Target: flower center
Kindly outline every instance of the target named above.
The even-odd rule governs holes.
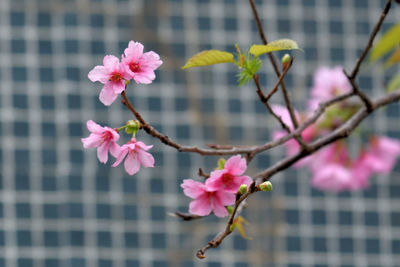
[[[120,82],[118,81],[122,80],[122,78],[121,74],[116,72],[117,73],[113,73],[110,78],[110,81],[115,82]]]
[[[111,132],[107,131],[103,133],[101,143],[106,142],[104,141],[109,141],[109,140],[113,139],[113,136]]]
[[[224,175],[223,173],[222,180],[224,184],[228,184],[231,183],[231,182],[233,178],[234,177],[230,174],[226,173]]]
[[[130,70],[133,72],[139,72],[140,70],[140,66],[138,62],[131,62],[129,65]]]

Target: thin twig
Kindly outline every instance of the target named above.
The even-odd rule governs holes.
[[[256,85],[257,91],[256,91],[258,96],[261,101],[272,115],[276,118],[283,128],[289,133],[291,132],[290,127],[282,120],[281,116],[277,115],[272,108],[269,103],[265,100],[265,96],[263,92],[262,91],[259,81],[259,79],[258,75],[254,75],[253,78],[254,81]]]
[[[363,51],[358,59],[354,68],[350,76],[344,71],[345,74],[352,85],[354,91],[360,98],[364,103],[366,105],[367,111],[371,112],[373,110],[372,103],[371,99],[360,89],[355,80],[358,73],[359,73],[360,67],[362,63],[366,57],[373,44],[375,38],[380,29],[383,22],[390,9],[392,0],[387,0],[379,19],[369,37],[368,42]]]
[[[285,104],[289,112],[294,128],[298,128],[298,124],[288,92],[286,88],[285,82],[282,80],[281,85],[282,92],[284,97]],[[260,37],[264,45],[267,45],[268,43],[267,39],[265,35],[261,21],[259,17],[257,9],[254,0],[249,0],[251,7],[257,26]],[[277,62],[273,54],[268,52],[268,56],[275,72],[278,79],[281,75]]]

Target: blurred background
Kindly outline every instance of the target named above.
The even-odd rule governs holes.
[[[271,193],[257,194],[249,200],[249,206],[243,215],[250,222],[245,229],[251,240],[243,239],[237,232],[227,238],[219,248],[208,251],[204,260],[198,260],[194,253],[224,227],[225,219],[208,218],[191,222],[183,222],[167,215],[177,210],[186,212],[189,201],[180,188],[183,179],[197,179],[197,168],[212,171],[218,158],[179,152],[140,132],[138,138],[154,146],[151,151],[157,160],[154,169],[143,169],[135,176],[128,176],[121,166],[115,168],[99,163],[94,149],[84,151],[80,139],[89,135],[86,124],[89,119],[111,127],[119,127],[133,116],[117,101],[110,107],[106,107],[97,99],[102,85],[88,81],[87,74],[96,65],[101,65],[104,54],[121,55],[131,39],[143,43],[146,51],[155,50],[164,61],[153,84],[145,86],[130,84],[126,92],[134,105],[154,127],[185,145],[202,145],[208,143],[235,144],[260,144],[270,140],[272,131],[280,126],[265,112],[265,107],[259,102],[253,84],[237,87],[235,66],[225,65],[181,71],[181,67],[187,58],[201,50],[212,48],[234,52],[235,41],[243,49],[260,42],[248,2],[236,0],[172,0],[166,1],[117,0],[0,0],[0,267],[50,267],[213,266],[291,266],[400,266],[400,163],[391,175],[374,176],[369,189],[360,192],[333,194],[311,189],[309,171],[292,168],[272,178],[275,190]],[[297,109],[304,110],[314,71],[321,65],[331,66],[342,65],[350,71],[365,44],[385,1],[369,0],[297,0],[256,1],[269,40],[288,38],[296,40],[305,53],[294,52],[295,62],[286,80]],[[399,103],[378,111],[362,124],[364,130],[400,138]],[[371,97],[383,94],[384,84],[395,71],[390,69],[384,73],[379,66],[363,67],[359,80],[360,85]],[[285,150],[277,148],[260,155],[252,161],[247,173],[251,175],[283,158]],[[271,88],[277,80],[269,63],[266,59],[261,69],[261,81],[264,88]],[[400,16],[400,6],[393,6],[383,28],[388,29]],[[352,145],[356,150],[359,140],[352,136]],[[271,101],[281,104],[280,93]]]

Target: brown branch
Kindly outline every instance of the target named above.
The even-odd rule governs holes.
[[[294,128],[298,128],[298,124],[288,92],[286,88],[285,82],[282,80],[281,85],[282,92],[284,97],[285,104],[289,112]],[[267,45],[268,43],[267,39],[265,35],[261,21],[259,17],[257,9],[255,5],[254,0],[249,0],[250,5],[255,19],[260,37],[264,45]],[[275,72],[278,79],[281,75],[277,62],[273,54],[268,52],[268,56]]]
[[[370,113],[366,107],[362,107],[359,111],[354,114],[351,118],[333,132],[316,140],[310,144],[310,150],[302,150],[294,155],[279,161],[269,168],[259,173],[254,176],[255,181],[252,183],[255,185],[257,180],[261,179],[260,183],[268,180],[275,174],[288,168],[298,161],[311,154],[323,147],[336,141],[347,137]],[[233,219],[238,215],[237,211],[240,204],[258,190],[250,190],[244,194],[235,202],[233,211],[227,222],[227,224],[224,231],[215,236],[206,246],[199,250],[196,255],[200,258],[205,258],[205,252],[210,248],[216,247],[232,232],[230,228],[233,222]],[[372,112],[379,108],[387,105],[391,103],[400,101],[400,91],[395,91],[394,93],[388,94],[376,100],[373,104],[373,110]],[[257,188],[254,185],[253,188]]]
[[[141,124],[142,128],[149,134],[154,137],[161,140],[166,145],[176,148],[179,152],[188,152],[197,153],[201,155],[230,155],[243,154],[250,155],[249,158],[253,157],[257,154],[263,152],[280,145],[297,136],[300,136],[302,131],[312,124],[316,122],[320,116],[324,113],[325,109],[331,105],[349,98],[354,95],[353,92],[338,96],[328,101],[321,103],[320,104],[318,109],[314,111],[313,115],[295,130],[288,134],[278,139],[270,141],[261,145],[240,147],[242,146],[221,147],[210,145],[208,145],[214,149],[203,149],[193,146],[183,146],[173,141],[167,136],[160,133],[148,124],[132,105],[124,92],[120,94],[123,98],[122,102],[133,114]],[[164,142],[162,140],[168,140],[168,142]]]

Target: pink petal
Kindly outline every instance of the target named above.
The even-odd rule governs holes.
[[[128,154],[125,160],[124,165],[125,169],[128,174],[133,175],[139,171],[140,167],[140,162],[136,159],[134,157],[132,154],[133,153],[128,153]]]
[[[91,70],[88,75],[88,78],[93,82],[99,81],[104,84],[105,83],[108,81],[109,77],[107,69],[103,66],[97,66]]]
[[[250,185],[253,181],[253,179],[251,177],[247,176],[238,176],[235,178],[239,181],[240,185],[242,184],[246,184],[247,186],[251,186]]]
[[[146,150],[146,151],[152,148],[153,146],[154,145],[150,145],[148,146],[143,143],[144,142],[138,141],[134,144],[144,150]]]
[[[207,188],[207,190],[214,191],[215,191],[226,188],[223,180],[222,177],[226,172],[226,170],[215,170],[210,173],[210,177],[206,180],[205,184]]]
[[[112,86],[111,89],[108,84],[107,86],[108,82],[103,88],[100,93],[99,98],[102,103],[107,106],[111,105],[115,100],[118,96],[118,94],[114,94]]]
[[[102,140],[100,136],[92,133],[92,134],[88,135],[90,136],[86,138],[82,138],[81,140],[83,144],[83,147],[86,149],[90,148],[97,147],[99,146]]]
[[[118,157],[121,151],[121,147],[116,143],[112,141],[110,143],[110,148],[109,150],[112,156],[114,156],[116,158]]]
[[[222,218],[220,217],[224,217],[228,215],[228,212],[224,205],[222,203],[220,199],[216,194],[213,199],[213,211],[216,216]]]
[[[153,83],[151,82],[155,79],[155,75],[154,72],[148,72],[144,73],[135,73],[135,75],[133,75],[133,78],[137,84],[148,84]]]
[[[154,70],[158,68],[163,62],[160,60],[160,56],[156,53],[152,51],[150,51],[143,54],[140,60],[141,66],[142,64],[144,68]]]
[[[87,123],[87,127],[90,132],[99,133],[100,133],[104,132],[104,128],[102,127],[98,124],[91,120],[88,120]]]
[[[136,61],[143,54],[143,50],[144,46],[140,43],[138,42],[130,41],[127,48],[124,51],[125,56],[131,60],[133,60],[132,59]]]
[[[149,153],[143,150],[138,150],[136,155],[141,164],[145,167],[154,167],[154,160],[153,156]]]
[[[128,149],[124,149],[125,144],[120,148],[120,152],[116,159],[116,160],[112,166],[113,167],[115,167],[120,164],[127,154],[128,153]]]
[[[212,210],[212,206],[209,198],[206,193],[193,200],[189,205],[189,211],[192,215],[193,214],[201,216],[205,216],[210,214]]]
[[[192,198],[197,198],[201,195],[205,193],[205,187],[203,183],[198,182],[191,179],[185,179],[181,185],[181,186],[184,190],[184,194],[189,197]]]
[[[115,94],[117,95],[121,93],[125,90],[126,86],[125,85],[125,80],[121,80],[117,82],[110,82],[111,86],[112,84],[112,89],[114,93]]]
[[[218,191],[214,194],[216,194],[216,198],[218,198],[220,202],[223,206],[229,206],[234,204],[236,199],[235,194],[229,193],[222,191]]]
[[[103,65],[109,69],[112,70],[116,68],[119,64],[120,62],[118,58],[113,55],[106,55],[103,59]]]
[[[240,175],[244,173],[246,171],[247,167],[246,160],[239,155],[238,155],[230,157],[227,161],[226,161],[224,169],[225,169],[231,174],[236,175]]]
[[[109,144],[108,142],[104,142],[98,147],[97,151],[97,155],[100,162],[105,163],[107,162],[108,158],[108,150]]]

